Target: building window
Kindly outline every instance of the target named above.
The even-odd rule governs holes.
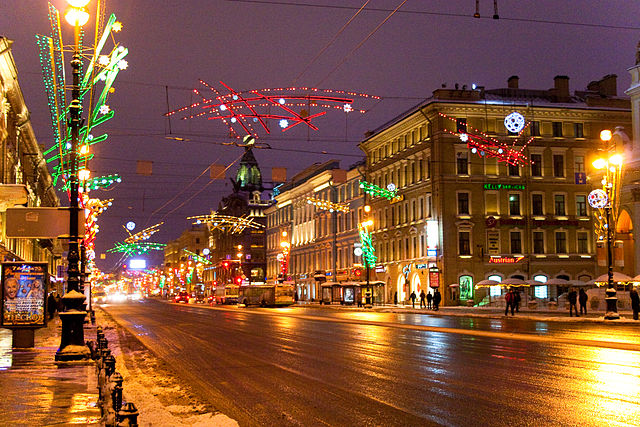
[[[540,122],[538,121],[532,121],[530,125],[531,132],[531,136],[540,136]]]
[[[585,169],[584,156],[575,156],[574,159],[574,172],[578,173],[585,172]]]
[[[565,176],[564,171],[564,156],[560,154],[559,155],[555,154],[553,156],[553,165],[554,177],[563,177]]]
[[[509,176],[520,176],[519,165],[517,164],[508,164],[508,172]]]
[[[514,254],[518,254],[522,253],[521,231],[511,231],[510,234],[510,241],[511,253]]]
[[[520,195],[518,194],[509,194],[509,214],[512,215],[520,215]]]
[[[459,241],[459,254],[462,255],[471,255],[470,246],[470,232],[468,231],[461,231],[458,233]]]
[[[458,152],[457,155],[456,163],[457,169],[457,174],[460,175],[468,175],[468,154],[465,152]]]
[[[485,174],[488,175],[498,175],[499,173],[497,158],[489,158],[485,157],[484,159],[485,165]]]
[[[574,134],[575,138],[584,138],[583,128],[583,124],[581,123],[574,123]]]
[[[563,127],[562,122],[552,122],[552,127],[553,137],[562,137],[563,135]]]
[[[531,175],[534,177],[541,177],[542,175],[542,155],[540,154],[531,154]]]
[[[540,231],[534,231],[533,234],[533,253],[536,254],[544,254],[544,232]]]
[[[585,195],[576,195],[576,215],[584,217],[587,216],[586,197]]]
[[[555,215],[563,216],[566,215],[565,204],[565,196],[560,194],[556,194],[555,196],[554,194]]]
[[[541,194],[532,194],[532,214],[535,215],[544,215],[543,206],[543,195]]]
[[[537,285],[539,286],[534,286],[534,296],[539,299],[544,299],[548,298],[548,286],[546,285]]]
[[[555,232],[555,239],[556,253],[559,254],[563,254],[567,253],[566,236],[566,232],[562,231],[558,231],[560,232]]]
[[[461,192],[457,194],[458,208],[458,215],[468,215],[469,213],[469,193],[465,192]]]
[[[490,215],[498,215],[498,192],[485,192],[485,214]]]
[[[588,242],[588,232],[577,232],[577,252],[581,254],[585,254],[589,253]]]

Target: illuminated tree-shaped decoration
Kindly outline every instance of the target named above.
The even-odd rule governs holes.
[[[148,227],[141,231],[132,235],[125,226],[125,229],[129,235],[124,241],[124,243],[133,243],[143,241],[148,239],[154,234],[159,231],[159,227],[163,224],[163,221],[152,226]]]
[[[254,126],[260,126],[268,135],[270,131],[268,120],[275,120],[284,132],[300,124],[305,124],[313,130],[319,129],[312,123],[312,119],[325,115],[328,110],[337,109],[347,113],[355,111],[365,113],[364,109],[354,109],[353,104],[356,98],[361,99],[380,100],[380,97],[359,93],[346,91],[305,87],[271,88],[238,92],[220,81],[220,83],[228,93],[223,94],[213,86],[204,81],[200,80],[206,92],[196,89],[192,91],[203,100],[164,114],[169,117],[178,114],[185,114],[181,119],[190,119],[202,117],[212,120],[221,120],[229,129],[231,136],[239,139],[247,135],[258,137],[258,133]],[[311,114],[311,108],[322,110],[317,113]],[[189,112],[197,107],[200,111],[193,114]],[[298,113],[295,109],[301,109]]]
[[[530,124],[518,113],[515,112],[508,115],[505,121],[505,127],[512,133],[507,141],[502,141],[492,136],[490,136],[466,124],[462,129],[458,128],[456,118],[447,115],[443,113],[439,113],[440,116],[453,122],[456,128],[455,132],[445,128],[444,131],[451,134],[459,137],[462,142],[466,143],[471,152],[482,157],[492,158],[496,158],[500,161],[513,165],[520,165],[529,164],[529,160],[524,153],[525,148],[534,140],[533,136],[526,138],[523,134]]]
[[[94,157],[89,151],[89,146],[105,141],[109,136],[105,133],[94,137],[94,129],[113,117],[115,112],[106,104],[109,93],[114,92],[113,83],[120,70],[126,69],[128,65],[125,59],[129,50],[115,42],[114,33],[121,30],[122,24],[116,21],[116,16],[112,13],[103,28],[104,14],[103,10],[96,13],[96,22],[95,45],[91,48],[83,46],[82,32],[79,41],[79,50],[83,58],[87,58],[89,62],[80,83],[80,101],[88,113],[86,124],[81,129],[77,157],[78,161],[77,168]],[[70,86],[65,83],[64,60],[65,47],[62,43],[60,20],[58,10],[49,3],[49,17],[51,28],[51,36],[36,35],[36,40],[39,50],[41,67],[51,118],[53,134],[53,145],[43,153],[47,163],[55,163],[52,172],[54,185],[58,185],[59,177],[66,181],[67,161],[71,147],[71,133],[67,126],[68,105],[66,101],[65,88]],[[110,179],[116,175],[105,177],[98,177],[93,179],[89,188],[102,188],[119,181],[120,177]],[[113,42],[112,48],[106,48],[108,40]],[[102,178],[107,178],[107,183],[103,182]],[[98,90],[98,83],[103,87]]]
[[[374,184],[364,181],[360,181],[359,187],[367,194],[373,197],[382,197],[391,200],[398,196],[398,192],[396,188],[390,184],[391,189],[384,189]]]
[[[190,220],[195,220],[192,224],[199,224],[206,223],[208,226],[210,231],[218,230],[234,234],[242,233],[247,228],[259,229],[264,227],[264,225],[257,222],[252,218],[245,216],[238,217],[218,214],[217,212],[212,211],[211,215],[205,215],[186,217]]]
[[[111,253],[120,252],[127,258],[137,255],[142,255],[147,253],[153,250],[163,250],[166,246],[166,244],[147,242],[137,242],[131,243],[117,242],[113,247],[105,252]]]
[[[350,209],[348,205],[328,201],[312,197],[307,197],[307,204],[311,204],[320,209],[327,210],[331,212],[335,211],[340,212],[346,213],[350,211]]]
[[[372,221],[369,220],[362,223],[358,224],[359,235],[361,240],[362,248],[362,253],[363,265],[368,268],[374,267],[377,260],[372,242],[371,234],[368,230],[368,227],[372,225]]]

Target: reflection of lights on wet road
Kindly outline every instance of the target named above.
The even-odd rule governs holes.
[[[4,370],[10,368],[12,365],[12,331],[5,329],[0,329],[0,370]]]

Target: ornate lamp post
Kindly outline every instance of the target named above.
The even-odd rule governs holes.
[[[67,276],[67,293],[62,297],[66,311],[60,314],[62,324],[61,344],[54,358],[59,361],[77,360],[89,358],[89,352],[84,342],[84,319],[87,314],[84,307],[83,280],[79,270],[80,250],[78,231],[79,220],[78,161],[77,153],[79,142],[79,134],[82,123],[81,114],[82,107],[80,97],[80,76],[82,64],[79,49],[80,28],[88,22],[89,15],[84,7],[88,4],[90,0],[67,0],[70,6],[65,14],[65,20],[74,27],[74,49],[71,63],[73,80],[72,87],[72,98],[69,108],[69,120],[68,124],[71,131],[71,143],[68,168],[70,224]]]
[[[613,280],[612,245],[612,228],[615,224],[617,210],[612,213],[618,201],[618,191],[621,179],[623,160],[621,155],[614,154],[608,158],[598,158],[593,163],[593,167],[598,170],[603,170],[602,184],[603,188],[594,190],[589,194],[589,203],[592,208],[599,209],[600,213],[604,210],[604,217],[603,226],[598,230],[606,235],[608,276],[606,294],[605,300],[607,305],[605,319],[617,319],[620,317],[617,311],[617,300],[615,284]],[[600,135],[601,139],[607,146],[613,135],[610,130],[603,130]],[[597,238],[602,239],[601,232]],[[598,218],[602,219],[602,215]]]

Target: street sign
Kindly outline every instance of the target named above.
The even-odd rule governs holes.
[[[6,237],[11,238],[37,238],[46,239],[62,237],[69,238],[70,224],[70,212],[69,208],[61,207],[31,207],[29,208],[21,207],[19,208],[7,208],[6,213]],[[81,239],[85,234],[85,213],[83,209],[78,209],[78,229],[77,234]]]

